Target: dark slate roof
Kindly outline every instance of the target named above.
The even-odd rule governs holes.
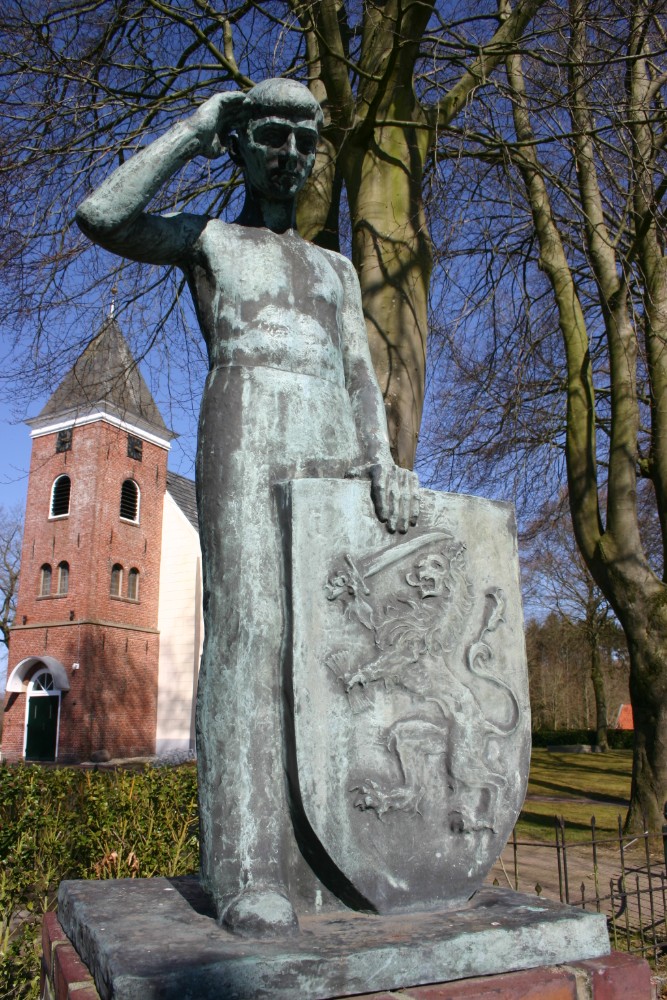
[[[100,410],[167,439],[177,436],[167,428],[117,322],[111,317],[104,322],[99,332],[89,344],[38,415],[26,422],[34,427],[46,426],[56,420],[75,419]]]
[[[198,516],[195,485],[194,481],[170,471],[167,471],[167,490],[193,527],[198,531]]]

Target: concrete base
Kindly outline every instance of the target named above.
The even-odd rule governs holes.
[[[216,925],[197,879],[155,879],[94,882],[62,882],[59,895],[59,921],[93,976],[102,1000],[259,1000],[315,1000],[454,980],[599,957],[610,953],[605,917],[507,890],[483,888],[466,909],[444,913],[419,913],[377,917],[345,911],[301,918],[301,934],[276,942],[236,938]]]

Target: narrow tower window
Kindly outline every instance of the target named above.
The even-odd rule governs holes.
[[[139,570],[136,568],[130,568],[128,575],[127,597],[131,600],[139,600]]]
[[[65,595],[68,593],[69,579],[69,564],[65,561],[61,561],[58,566],[58,595]]]
[[[110,594],[117,597],[121,595],[123,569],[120,564],[114,564],[111,573]]]
[[[121,489],[120,510],[120,518],[137,523],[139,519],[139,491],[137,483],[129,479],[124,481]]]
[[[61,517],[69,514],[70,504],[71,482],[70,477],[66,475],[62,475],[57,478],[53,484],[52,491],[50,513],[50,517]]]
[[[40,589],[40,596],[45,597],[51,595],[52,570],[50,564],[45,564],[41,566]]]
[[[67,428],[69,429],[60,430],[57,435],[56,442],[56,453],[63,453],[72,449],[72,428]]]
[[[141,439],[133,435],[128,434],[127,441],[127,453],[128,457],[140,462],[142,461],[143,443]]]

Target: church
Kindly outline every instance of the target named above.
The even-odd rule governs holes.
[[[203,637],[201,563],[194,482],[168,471],[168,453],[175,434],[167,428],[116,320],[110,316],[38,415],[30,420],[32,446],[16,618],[11,632],[3,722],[2,760],[51,761],[65,763],[160,754],[194,749],[194,706]]]

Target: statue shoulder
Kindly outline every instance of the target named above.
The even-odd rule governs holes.
[[[344,284],[352,283],[356,287],[358,287],[358,277],[355,269],[350,259],[341,253],[327,248],[316,247],[327,259],[334,268],[339,277]]]
[[[215,267],[216,261],[233,259],[239,248],[242,236],[237,225],[212,217],[200,217],[202,224],[196,238],[191,244],[187,258],[186,265],[191,266],[200,263],[208,268]]]
[[[239,239],[239,235],[237,231],[238,227],[231,223],[226,222],[218,218],[208,216],[203,218],[204,225],[202,226],[198,242],[202,246],[213,245],[216,247],[223,245],[230,247],[234,246]]]

